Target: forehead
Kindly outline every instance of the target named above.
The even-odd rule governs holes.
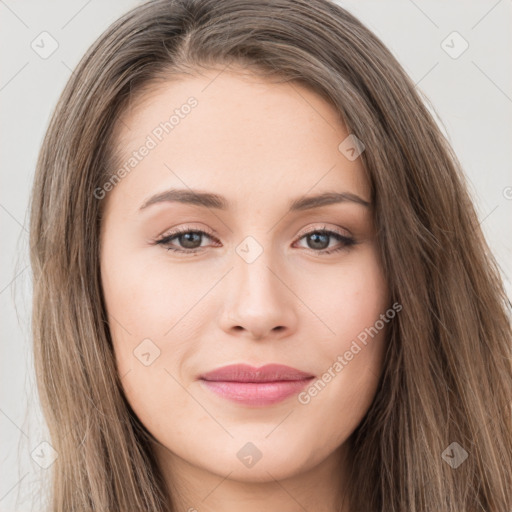
[[[361,159],[349,160],[338,146],[350,135],[333,106],[311,90],[296,83],[279,83],[254,74],[219,69],[206,71],[196,76],[182,76],[154,84],[133,100],[117,122],[115,141],[117,156],[116,167],[125,167],[129,172],[114,189],[115,194],[122,191],[137,200],[172,187],[209,190],[230,197],[271,201],[280,196],[285,203],[288,197],[331,190],[356,193],[369,201],[368,188]],[[149,147],[140,158],[141,150],[144,146]]]

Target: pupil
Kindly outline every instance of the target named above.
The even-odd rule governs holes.
[[[201,236],[199,233],[187,233],[180,236],[180,242],[183,247],[188,248],[195,248],[199,246],[200,246]],[[195,245],[198,241],[200,245]],[[194,239],[195,236],[195,241]]]
[[[329,243],[329,234],[312,233],[309,238],[313,245],[312,247],[310,243],[310,248],[319,249],[324,249],[328,247]]]

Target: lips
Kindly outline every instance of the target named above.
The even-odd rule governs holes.
[[[250,383],[261,382],[289,381],[300,380],[313,377],[313,375],[309,374],[288,366],[273,364],[269,364],[262,367],[258,368],[243,364],[236,364],[223,367],[204,374],[199,378],[209,381],[242,382]]]
[[[258,368],[243,364],[236,364],[223,367],[204,374],[199,377],[201,384],[211,391],[222,397],[241,404],[257,406],[274,404],[282,401],[304,388],[315,376],[288,366],[271,364]]]

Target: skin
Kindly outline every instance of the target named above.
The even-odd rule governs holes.
[[[155,128],[193,95],[199,104],[110,191],[106,199],[101,235],[101,266],[103,287],[118,368],[126,396],[137,416],[155,438],[155,452],[169,486],[176,491],[178,510],[224,511],[339,510],[347,474],[348,439],[368,409],[378,386],[385,347],[385,327],[313,398],[305,405],[295,395],[275,405],[260,407],[238,405],[203,388],[198,379],[200,374],[229,364],[246,363],[257,367],[269,363],[286,364],[320,378],[363,330],[373,325],[388,308],[388,293],[379,258],[371,209],[351,200],[288,214],[288,204],[294,199],[326,192],[350,192],[370,202],[370,192],[360,158],[350,161],[337,147],[349,134],[332,106],[312,91],[295,84],[273,83],[241,69],[216,69],[155,85],[133,101],[117,125],[116,142],[124,163]],[[172,188],[200,190],[223,195],[231,205],[226,211],[175,202],[160,202],[139,210],[149,197]],[[153,242],[179,227],[212,232],[193,242],[200,252],[193,254],[174,253]],[[316,246],[307,235],[324,228],[354,238],[358,243],[346,247],[332,235]],[[250,264],[235,251],[247,236],[253,236],[263,252]],[[247,468],[236,454],[249,441],[263,454],[256,464]],[[145,338],[151,361],[157,346],[161,354],[146,367],[133,353]],[[172,240],[172,247],[191,247],[183,237]],[[344,249],[330,254],[320,254],[325,247]]]

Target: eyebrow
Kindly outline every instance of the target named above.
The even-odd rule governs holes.
[[[199,206],[221,210],[229,210],[229,203],[227,199],[217,194],[195,190],[177,189],[171,189],[155,195],[144,201],[139,210],[143,210],[152,205],[164,202],[175,202]],[[350,202],[369,208],[371,207],[371,203],[363,199],[359,196],[349,192],[328,192],[313,196],[300,197],[292,201],[289,206],[290,212],[307,210],[323,206],[339,203]]]

